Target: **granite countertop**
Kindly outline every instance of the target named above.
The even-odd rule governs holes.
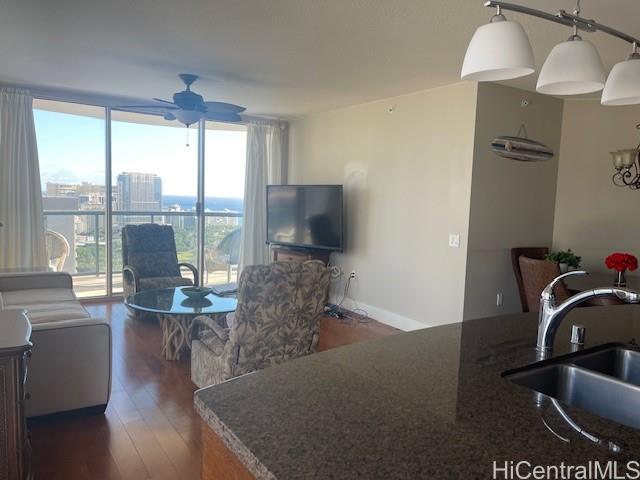
[[[535,362],[536,314],[521,314],[481,319],[395,335],[316,354],[197,391],[194,406],[205,421],[258,479],[417,479],[492,478],[493,463],[528,461],[534,465],[584,465],[591,460],[623,462],[640,458],[640,432],[567,405],[566,412],[587,431],[623,443],[623,452],[615,456],[572,431],[550,408],[544,411],[545,420],[555,431],[571,440],[565,443],[547,429],[534,402],[534,392],[501,378],[501,372]],[[556,336],[555,355],[568,353],[571,323],[581,323],[587,327],[587,347],[609,342],[640,340],[640,307],[636,306],[577,308],[566,317]]]

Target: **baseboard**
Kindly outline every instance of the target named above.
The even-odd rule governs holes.
[[[116,294],[111,296],[105,296],[83,297],[78,297],[77,300],[82,304],[99,304],[119,302],[123,302],[124,298],[123,294]]]
[[[95,405],[97,406],[84,407],[72,410],[51,413],[28,417],[26,420],[29,426],[41,423],[45,423],[51,421],[56,421],[61,419],[74,418],[80,416],[91,416],[104,414],[107,404]]]
[[[368,316],[377,321],[403,331],[413,331],[428,328],[432,326],[404,316],[370,305],[359,302],[357,304],[357,310],[362,310],[367,312]],[[352,310],[356,309],[355,303],[351,299],[347,298],[343,304],[343,307]],[[332,295],[330,301],[335,304],[335,303],[340,300]]]

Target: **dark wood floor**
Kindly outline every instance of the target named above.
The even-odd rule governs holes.
[[[157,323],[135,320],[129,317],[122,303],[87,304],[91,315],[105,317],[111,322],[113,335],[113,383],[111,400],[104,415],[79,415],[39,420],[31,425],[35,476],[35,480],[115,479],[122,480],[166,479],[195,480],[200,478],[200,419],[192,408],[194,385],[190,382],[189,361],[170,362],[163,360],[159,353],[161,336]],[[374,321],[367,323],[326,318],[322,320],[319,348],[323,350],[395,333],[395,329]]]

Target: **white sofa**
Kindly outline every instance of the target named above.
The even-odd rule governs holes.
[[[93,413],[103,412],[109,400],[111,387],[111,325],[104,319],[92,318],[77,299],[73,291],[71,275],[64,273],[48,272],[37,273],[0,274],[0,309],[22,309],[27,311],[27,315],[32,324],[33,353],[28,365],[26,388],[29,399],[26,403],[27,416],[31,417],[85,408]]]

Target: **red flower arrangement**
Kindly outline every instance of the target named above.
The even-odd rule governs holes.
[[[605,261],[607,268],[616,270],[618,272],[623,272],[627,270],[631,271],[635,271],[638,267],[638,259],[634,256],[630,254],[626,253],[617,252],[608,256]]]

